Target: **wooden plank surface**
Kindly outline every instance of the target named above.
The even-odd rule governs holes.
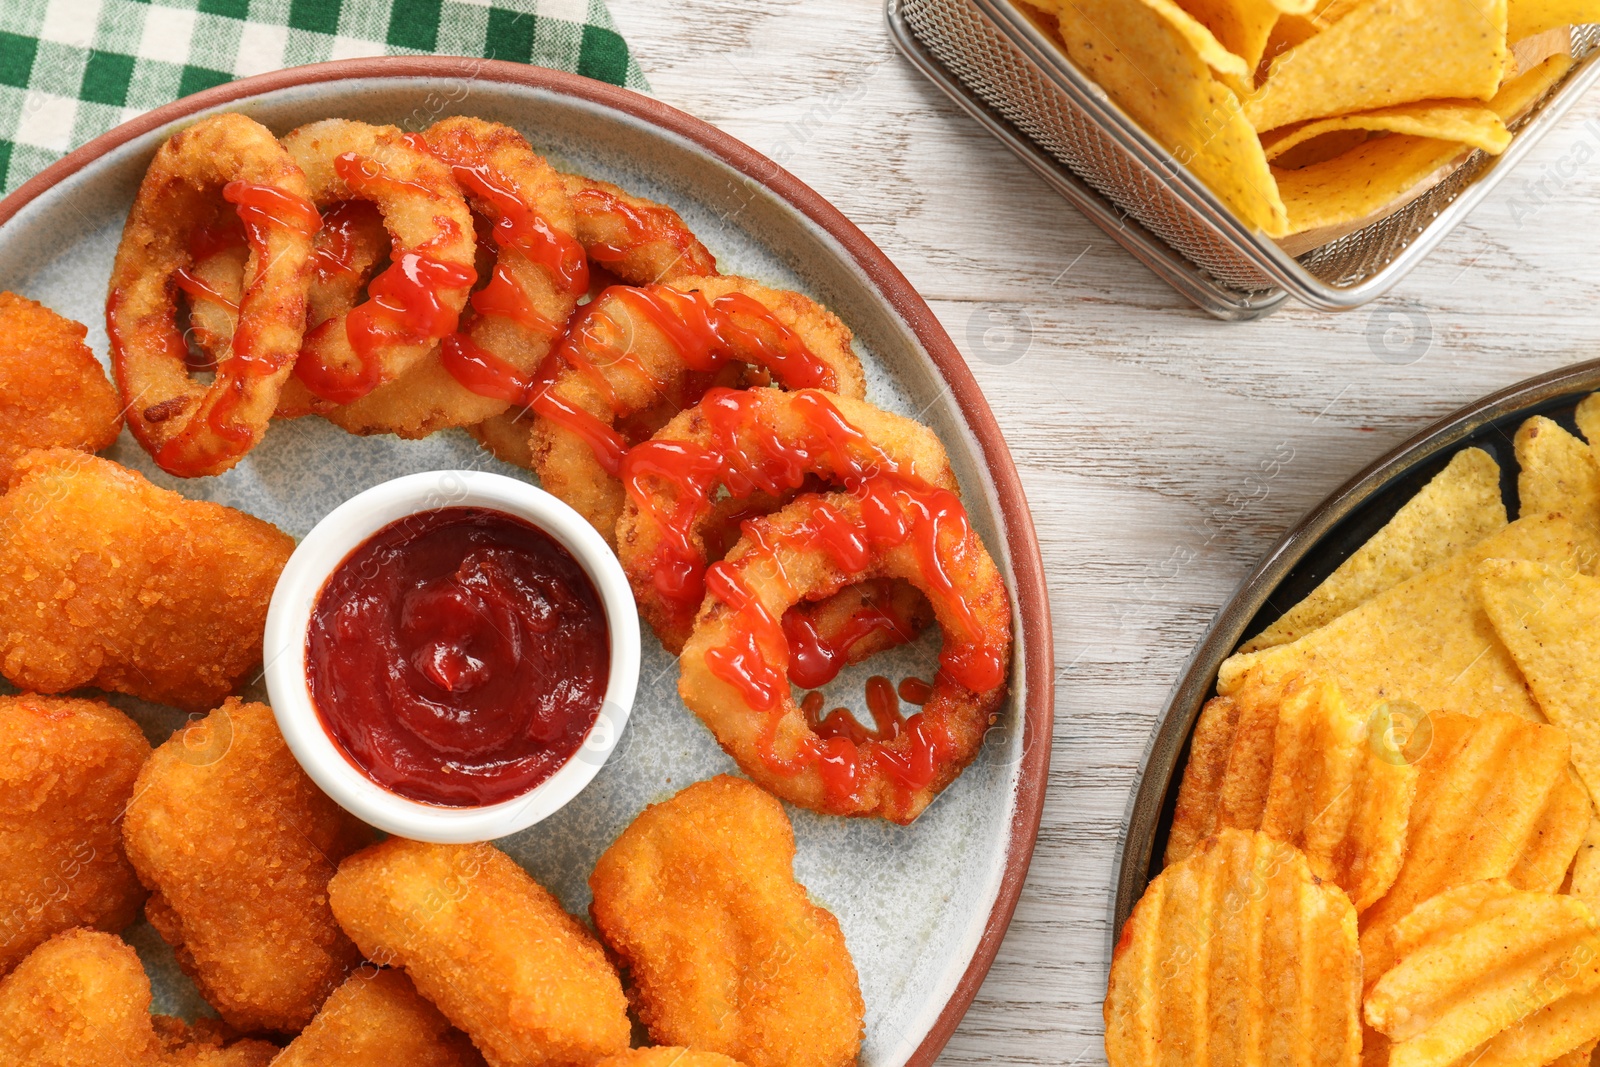
[[[1305,511],[1379,455],[1454,408],[1521,378],[1600,355],[1600,94],[1581,101],[1557,131],[1390,297],[1359,311],[1333,316],[1290,304],[1264,321],[1226,325],[1202,315],[1105,237],[922,78],[893,50],[876,0],[612,0],[613,12],[658,95],[771,155],[829,199],[885,250],[928,300],[971,364],[1008,439],[1031,501],[1052,590],[1059,694],[1051,786],[1030,878],[1000,956],[942,1063],[1068,1064],[1102,1063],[1100,1004],[1110,952],[1110,882],[1137,769],[1161,707],[1210,617],[1274,540]]]

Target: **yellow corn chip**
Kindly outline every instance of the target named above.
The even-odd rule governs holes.
[[[1209,701],[1198,725],[1180,791],[1166,854],[1168,864],[1187,858],[1203,839],[1223,828],[1257,830],[1302,850],[1314,874],[1345,889],[1358,913],[1387,892],[1400,867],[1417,772],[1398,752],[1373,741],[1367,717],[1354,714],[1333,685],[1297,677],[1270,691],[1245,687],[1235,697]],[[1233,724],[1226,744],[1218,743],[1229,719]]]
[[[1514,437],[1514,451],[1519,464],[1518,487],[1521,511],[1526,514],[1558,513],[1583,521],[1600,521],[1600,468],[1587,445],[1548,418],[1536,416],[1523,422]]]
[[[1546,59],[1537,66],[1508,81],[1488,104],[1509,125],[1530,111],[1571,69],[1573,61],[1569,55],[1557,54]]]
[[[1589,826],[1590,817],[1573,799],[1583,797],[1568,768],[1570,746],[1563,730],[1498,712],[1476,717],[1443,713],[1430,715],[1431,745],[1419,764],[1420,773],[1408,824],[1406,852],[1398,876],[1386,895],[1363,914],[1361,944],[1369,986],[1402,954],[1396,940],[1404,931],[1397,925],[1421,903],[1445,891],[1485,879],[1506,878],[1519,889],[1552,891],[1558,888]]]
[[[1239,86],[1244,92],[1253,88],[1253,75],[1263,56],[1270,36],[1282,13],[1288,12],[1300,17],[1310,12],[1312,0],[1235,0],[1179,0],[1180,6],[1211,33],[1228,51],[1244,60],[1252,80]]]
[[[1500,487],[1500,469],[1492,457],[1480,448],[1468,448],[1457,453],[1445,468],[1407,502],[1390,521],[1338,567],[1314,591],[1240,648],[1241,653],[1293,642],[1376,595],[1444,561],[1506,527],[1507,518]]]
[[[1499,154],[1510,144],[1511,136],[1498,115],[1487,107],[1453,102],[1426,101],[1311,121],[1274,140],[1265,150],[1268,160],[1274,162],[1287,151],[1311,139],[1333,131],[1344,130],[1384,131],[1455,142],[1484,150],[1491,154]]]
[[[1599,1037],[1550,1062],[1546,1067],[1589,1067],[1594,1050],[1600,1043]]]
[[[1288,218],[1288,234],[1344,226],[1356,228],[1392,213],[1443,180],[1471,150],[1456,142],[1397,134],[1368,140],[1351,151],[1324,162],[1292,170],[1272,168]]]
[[[1509,0],[1508,9],[1507,36],[1510,41],[1516,42],[1557,27],[1600,22],[1600,0]]]
[[[1600,562],[1600,535],[1590,526],[1555,516],[1533,516],[1521,519],[1456,556],[1380,594],[1293,643],[1230,657],[1219,669],[1218,693],[1227,696],[1239,687],[1246,672],[1257,671],[1264,685],[1296,673],[1322,674],[1335,682],[1356,711],[1367,714],[1381,701],[1407,701],[1430,711],[1480,712],[1498,709],[1536,720],[1542,718],[1519,673],[1478,601],[1475,572],[1480,561],[1491,558],[1529,559],[1592,573]]]
[[[1448,1067],[1455,1064],[1542,1065],[1600,1038],[1600,925],[1589,905],[1572,897],[1518,890],[1503,882],[1467,884],[1426,902],[1397,924],[1394,934],[1396,962],[1373,986],[1363,1006],[1366,1021],[1393,1041],[1390,1067]]]
[[[1592,904],[1600,899],[1600,817],[1591,822],[1584,840],[1572,864],[1569,892],[1573,895],[1588,899]]]
[[[1505,37],[1506,0],[1367,0],[1320,33],[1272,60],[1265,82],[1244,103],[1245,114],[1258,130],[1268,130],[1301,120],[1364,111],[1412,101],[1451,98],[1488,100],[1500,86],[1508,54]]]
[[[1111,1067],[1196,1063],[1233,1064],[1242,1067],[1355,1067],[1360,1051],[1361,960],[1356,950],[1356,915],[1343,892],[1316,879],[1297,850],[1262,834],[1226,829],[1187,860],[1168,867],[1152,881],[1122,931],[1114,952],[1104,1009],[1106,1055]]]
[[[1237,96],[1212,74],[1205,57],[1182,26],[1194,22],[1166,0],[1050,0],[1058,7],[1061,38],[1069,58],[1156,141],[1164,146],[1245,223],[1275,237],[1283,232],[1287,218],[1255,132],[1240,110]]]
[[[1289,141],[1297,127],[1286,127],[1279,131],[1285,135],[1268,140],[1270,135],[1263,137],[1263,144],[1267,151],[1275,174],[1281,170],[1298,170],[1334,159],[1351,151],[1368,140],[1370,135],[1365,129],[1340,129],[1323,132],[1294,144],[1274,155],[1272,149],[1277,140]]]
[[[1290,14],[1283,14],[1279,18],[1268,38],[1262,58],[1269,60],[1302,43],[1319,33],[1324,27],[1318,20],[1311,16]]]
[[[1488,559],[1479,568],[1480,591],[1485,609],[1548,719],[1566,730],[1572,740],[1572,761],[1593,796],[1600,797],[1600,580],[1567,569],[1520,561]]]
[[[1593,393],[1583,399],[1577,406],[1575,412],[1575,421],[1580,431],[1590,444],[1591,452],[1597,462],[1600,462],[1600,393]]]

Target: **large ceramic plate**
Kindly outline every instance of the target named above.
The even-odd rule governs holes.
[[[1132,802],[1116,884],[1113,937],[1119,932],[1150,879],[1158,871],[1189,750],[1189,739],[1203,703],[1214,694],[1218,667],[1241,642],[1264,629],[1316,587],[1384,524],[1462,448],[1476,446],[1490,453],[1499,464],[1508,516],[1517,517],[1516,480],[1518,468],[1511,445],[1517,428],[1528,417],[1543,414],[1576,433],[1573,412],[1578,401],[1600,387],[1600,361],[1592,361],[1530,379],[1474,402],[1441,420],[1367,468],[1324,501],[1279,541],[1215,617],[1174,691],[1153,736]]]
[[[337,116],[420,129],[445,114],[469,114],[514,125],[554,160],[669,203],[679,210],[727,271],[803,291],[831,307],[853,328],[869,377],[869,400],[932,425],[948,447],[975,524],[1009,581],[1018,635],[1010,701],[975,764],[911,828],[792,811],[798,840],[797,873],[818,901],[838,914],[859,970],[866,1007],[865,1065],[930,1064],[953,1031],[994,956],[1020,891],[1036,835],[1047,771],[1053,700],[1049,611],[1039,552],[1018,478],[995,422],[957,350],[904,278],[845,217],[775,164],[703,123],[648,98],[574,76],[507,63],[408,56],[298,68],[219,87],[140,117],[71,154],[0,203],[0,288],[16,290],[89,325],[91,347],[106,352],[102,309],[111,261],[132,196],[154,149],[174,130],[207,110],[241,110],[281,133],[309,120]],[[555,817],[500,843],[578,915],[588,911],[587,878],[597,856],[641,808],[692,782],[734,768],[677,697],[675,662],[648,636],[638,699],[627,729],[595,783]],[[110,455],[178,491],[246,509],[299,536],[341,501],[378,482],[415,471],[466,467],[530,477],[490,459],[459,431],[416,442],[347,436],[319,419],[276,424],[246,462],[221,477],[180,482],[159,473],[126,434]],[[156,1010],[190,1014],[203,1009],[153,932],[141,925],[130,932],[156,982]],[[181,721],[172,710],[124,702],[157,741]],[[926,640],[882,673],[931,668],[937,643]],[[835,685],[833,696],[859,692],[864,672]]]

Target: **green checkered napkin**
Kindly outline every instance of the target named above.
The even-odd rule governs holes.
[[[447,54],[526,62],[569,71],[636,89],[648,87],[602,0],[0,0],[0,189],[7,193],[63,154],[132,117],[182,96],[242,77],[319,61],[391,54]]]

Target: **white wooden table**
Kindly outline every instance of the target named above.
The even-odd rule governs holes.
[[[777,159],[834,203],[888,253],[928,300],[971,364],[1008,439],[1031,501],[1050,581],[1056,638],[1058,700],[1050,790],[1028,884],[997,962],[942,1061],[949,1063],[1103,1063],[1100,1005],[1110,952],[1110,885],[1136,772],[1159,711],[1209,618],[1284,528],[1371,460],[1456,406],[1528,376],[1600,354],[1600,93],[1587,98],[1486,203],[1386,300],[1340,317],[1289,304],[1262,322],[1224,325],[1201,314],[1104,236],[914,71],[892,48],[878,0],[612,0],[613,12],[659,97],[712,123]]]

